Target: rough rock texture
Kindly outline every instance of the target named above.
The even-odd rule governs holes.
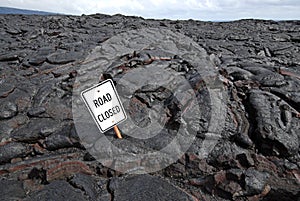
[[[97,14],[88,16],[38,16],[4,15],[0,16],[0,142],[0,196],[6,200],[200,200],[288,200],[297,200],[300,196],[300,118],[300,44],[300,21],[284,21],[280,22],[256,20],[243,20],[232,22],[215,22],[155,20],[147,20],[135,17],[111,16]],[[222,105],[225,112],[225,126],[213,131],[222,137],[205,158],[198,158],[201,143],[207,136],[203,135],[207,128],[205,112],[200,123],[203,132],[197,133],[195,141],[187,152],[176,162],[160,171],[146,175],[132,176],[118,172],[103,166],[98,162],[84,149],[74,128],[72,112],[72,92],[78,69],[95,48],[117,34],[143,28],[163,28],[188,36],[207,52],[207,59],[216,67],[205,75],[211,80],[222,83],[227,96]],[[127,138],[123,143],[115,139],[112,130],[106,133],[113,143],[138,152],[142,148],[159,149],[172,139],[172,129],[176,128],[181,109],[173,99],[168,106],[170,121],[163,133],[164,138],[155,138],[149,143]],[[165,100],[171,96],[168,91],[154,86],[135,92],[130,114],[137,125],[144,126],[148,125],[147,110],[153,103]],[[151,62],[151,66],[165,65],[164,56],[171,56],[163,52],[146,53],[141,51],[121,58],[112,58],[114,63],[103,76],[117,80],[119,76],[134,68],[144,67],[152,56],[161,58]],[[189,62],[180,61],[180,58],[172,57],[175,61],[170,66],[174,72],[184,74],[197,84],[199,79],[191,74]],[[212,109],[204,90],[200,92],[199,103],[209,114]],[[122,71],[114,67],[126,63]]]
[[[192,201],[196,199],[189,195],[188,195],[183,191],[173,186],[167,182],[158,177],[155,177],[147,175],[142,175],[140,176],[133,176],[126,178],[115,178],[110,181],[109,186],[110,192],[114,195],[113,199],[122,201],[133,200],[131,201],[150,200],[170,200],[174,201],[179,200],[186,200]]]

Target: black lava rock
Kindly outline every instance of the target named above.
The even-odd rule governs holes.
[[[97,14],[78,16],[0,15],[0,200],[7,200],[171,200],[279,200],[298,200],[300,196],[299,184],[300,154],[300,86],[299,21],[242,20],[230,22],[216,22],[156,20],[118,15],[111,16]],[[82,127],[86,138],[95,133],[90,143],[82,142],[74,122],[75,117],[81,119],[80,114],[72,113],[76,103],[74,93],[89,83],[95,84],[105,79],[112,79],[127,101],[128,117],[132,120],[129,126],[124,121],[119,127],[124,134],[132,127],[140,126],[121,140],[116,139],[113,129],[103,134],[109,143],[126,152],[135,154],[159,151],[173,142],[180,126],[190,125],[185,131],[184,139],[198,127],[189,149],[177,158],[167,167],[150,175],[132,175],[112,169],[117,166],[126,168],[138,164],[146,164],[145,160],[136,160],[117,154],[124,160],[121,164],[112,157],[104,164],[100,164],[89,150],[110,152],[105,146],[96,146],[101,135],[92,119]],[[148,139],[139,139],[138,137],[155,133],[149,126],[153,121],[159,116],[157,123],[164,126],[158,134]],[[189,101],[188,87],[176,83],[176,76],[185,79],[196,94],[196,101]],[[181,139],[169,153],[176,153],[187,142]],[[145,69],[152,72],[137,75],[132,72],[144,72]],[[130,76],[132,82],[120,83]],[[149,167],[161,167],[150,162]],[[146,79],[149,83],[140,87]]]

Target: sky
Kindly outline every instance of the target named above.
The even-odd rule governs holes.
[[[59,13],[78,15],[99,13],[112,15],[117,14],[140,16],[144,18],[165,19],[170,19],[174,20],[179,19],[191,19],[207,21],[226,21],[251,18],[260,19],[283,20],[300,20],[300,0],[167,0],[86,0],[0,0],[0,6],[5,7],[11,7],[25,9],[45,11]]]

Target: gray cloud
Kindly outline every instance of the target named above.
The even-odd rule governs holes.
[[[120,13],[126,15],[135,15],[147,18],[189,19],[210,20],[216,21],[223,20],[233,20],[245,18],[274,19],[272,20],[300,19],[300,0],[171,0],[167,1],[161,0],[89,0],[62,0],[58,1],[46,0],[0,0],[0,6],[4,6],[28,9],[39,10],[77,15],[97,13],[112,14]]]

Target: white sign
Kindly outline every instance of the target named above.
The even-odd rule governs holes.
[[[112,80],[110,79],[104,81],[97,85],[87,89],[80,93],[84,101],[95,121],[98,127],[102,133],[106,132],[109,129],[123,121],[127,118],[126,114],[116,90]]]

